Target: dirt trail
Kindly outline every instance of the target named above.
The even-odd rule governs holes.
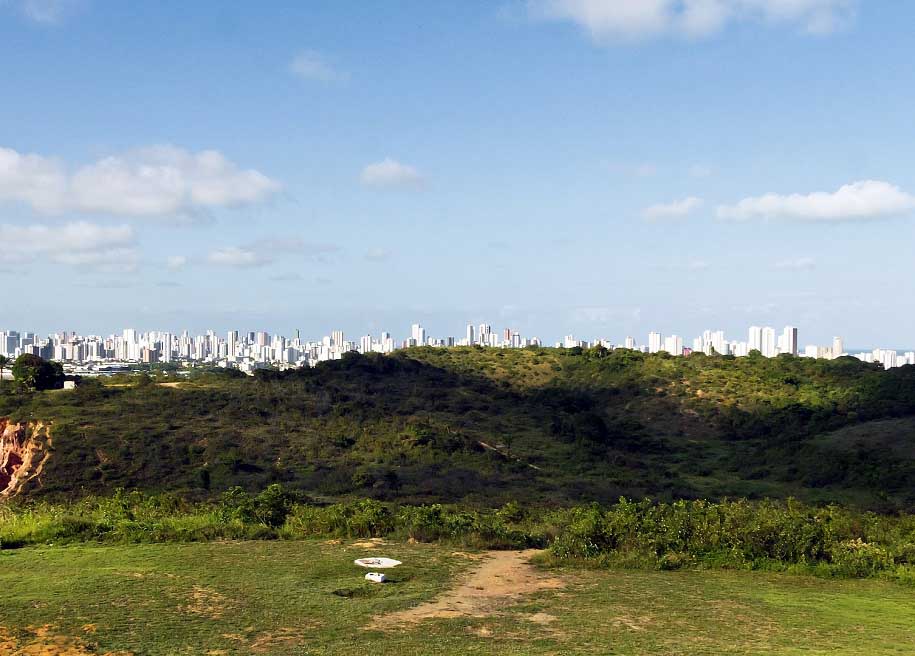
[[[495,615],[502,609],[528,595],[544,590],[554,590],[564,587],[565,583],[562,579],[545,575],[530,564],[530,559],[540,552],[536,550],[519,551],[492,551],[485,554],[478,567],[474,569],[455,587],[432,600],[413,608],[376,618],[368,628],[390,630],[418,623],[426,619],[471,617],[480,618]]]

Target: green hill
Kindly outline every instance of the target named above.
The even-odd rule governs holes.
[[[7,390],[0,395],[0,417],[49,424],[50,452],[40,475],[22,485],[22,495],[72,497],[122,487],[174,491],[193,497],[211,496],[237,484],[254,490],[276,481],[318,497],[366,496],[407,501],[456,501],[489,506],[513,499],[549,504],[613,500],[620,496],[669,498],[795,496],[812,502],[839,501],[884,511],[915,506],[915,366],[888,371],[850,358],[828,361],[793,358],[668,357],[627,351],[540,349],[418,348],[386,356],[351,356],[310,369],[282,373],[260,372],[254,379],[216,372],[202,373],[177,386],[132,383],[121,387],[89,381],[77,390],[19,395]]]

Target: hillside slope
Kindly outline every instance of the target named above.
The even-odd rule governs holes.
[[[547,503],[613,500],[621,495],[658,497],[795,496],[813,501],[846,501],[877,509],[915,508],[915,419],[915,367],[888,371],[847,358],[829,362],[790,358],[667,357],[626,351],[537,349],[420,348],[385,356],[352,356],[311,369],[280,374],[264,372],[255,379],[215,373],[204,374],[178,386],[148,385],[117,387],[89,383],[76,391],[0,396],[0,418],[49,423],[54,446],[41,474],[23,492],[33,496],[74,496],[122,487],[173,491],[192,496],[210,496],[236,484],[255,489],[277,481],[319,497],[357,495],[411,501],[458,501],[489,505],[515,499]],[[852,458],[847,431],[864,429],[875,421],[903,417],[897,424],[879,423],[897,445],[888,451],[881,440],[855,439]]]

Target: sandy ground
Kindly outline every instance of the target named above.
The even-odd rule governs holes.
[[[427,619],[468,617],[481,618],[497,614],[502,608],[531,594],[545,590],[554,590],[564,587],[565,582],[561,579],[546,575],[530,565],[530,559],[540,551],[534,550],[519,551],[492,551],[485,554],[477,567],[470,572],[457,586],[430,601],[413,608],[376,618],[369,628],[387,630],[405,627]]]

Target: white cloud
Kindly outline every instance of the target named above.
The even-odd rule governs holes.
[[[185,267],[188,260],[186,256],[180,255],[175,255],[167,257],[166,264],[168,270],[173,271],[177,271]]]
[[[804,195],[800,194],[782,195],[771,193],[756,197],[746,198],[733,205],[718,206],[717,214],[720,219],[743,221],[755,218],[780,218],[798,220],[831,222],[875,219],[902,214],[915,210],[915,196],[903,191],[898,187],[886,182],[867,180],[844,185],[835,192],[816,192]]]
[[[417,187],[422,186],[424,179],[420,173],[413,167],[399,162],[389,157],[381,161],[367,165],[362,171],[361,180],[365,185],[379,187]]]
[[[703,200],[696,197],[688,197],[683,199],[664,204],[657,204],[649,207],[643,210],[643,217],[649,220],[655,220],[671,218],[681,218],[687,216],[699,208],[703,205]]]
[[[60,253],[53,259],[58,263],[87,268],[102,272],[131,272],[137,269],[139,258],[136,249],[128,248],[116,248],[100,251],[91,251]]]
[[[55,159],[32,154],[23,155],[13,150],[0,147],[0,200],[23,202],[42,212],[51,213],[61,210],[61,202],[67,192],[67,180],[61,163]]]
[[[85,4],[84,0],[12,0],[8,2],[0,1],[0,6],[7,4],[11,6],[32,22],[43,25],[52,25],[57,24],[78,10]]]
[[[242,170],[217,151],[210,150],[193,153],[171,145],[144,148],[122,155],[108,157],[70,172],[59,159],[33,154],[20,154],[14,150],[0,147],[0,201],[24,202],[40,213],[57,214],[69,211],[82,212],[97,212],[126,216],[166,216],[187,215],[214,208],[246,205],[262,200],[279,189],[281,185],[255,170]]]
[[[208,263],[214,265],[241,268],[249,268],[265,266],[285,257],[297,255],[303,258],[319,262],[326,261],[328,257],[340,251],[340,247],[333,244],[305,242],[295,238],[286,238],[282,239],[267,239],[255,241],[243,246],[233,246],[217,249],[209,253],[206,259]]]
[[[645,36],[662,33],[666,30],[669,19],[670,3],[666,0],[641,0],[634,2],[627,0],[531,0],[528,4],[530,13],[537,19],[571,21],[588,30],[595,39],[614,37],[630,38],[638,36]]]
[[[262,255],[271,259],[276,255],[283,254],[296,254],[308,259],[325,260],[329,256],[339,252],[341,248],[336,244],[307,242],[298,238],[287,237],[280,239],[263,239],[255,241],[244,248]]]
[[[221,266],[240,268],[250,268],[262,266],[269,264],[272,260],[267,256],[250,249],[235,247],[227,247],[213,251],[208,255],[207,260],[210,264]]]
[[[274,275],[270,277],[270,281],[281,282],[295,282],[302,281],[303,277],[299,273],[292,272],[288,273],[283,273]]]
[[[816,260],[811,257],[802,256],[794,258],[779,260],[774,265],[776,269],[792,271],[805,271],[814,269],[816,265]]]
[[[301,78],[326,82],[339,82],[346,81],[349,77],[347,73],[338,70],[331,65],[318,53],[314,51],[307,51],[297,55],[290,64],[289,69],[295,75]]]
[[[529,15],[538,20],[571,22],[586,30],[597,41],[627,41],[672,35],[693,38],[705,37],[720,31],[732,22],[755,22],[789,25],[810,33],[822,34],[832,32],[846,24],[854,17],[857,0],[527,0]]]
[[[34,225],[28,226],[0,225],[0,259],[20,264],[44,259],[56,263],[109,272],[128,272],[136,269],[139,257],[134,245],[134,235],[131,227],[126,225],[109,227],[80,221],[57,226]]]
[[[366,252],[365,257],[366,260],[376,262],[384,261],[390,258],[390,253],[384,249],[380,248],[371,248]]]

